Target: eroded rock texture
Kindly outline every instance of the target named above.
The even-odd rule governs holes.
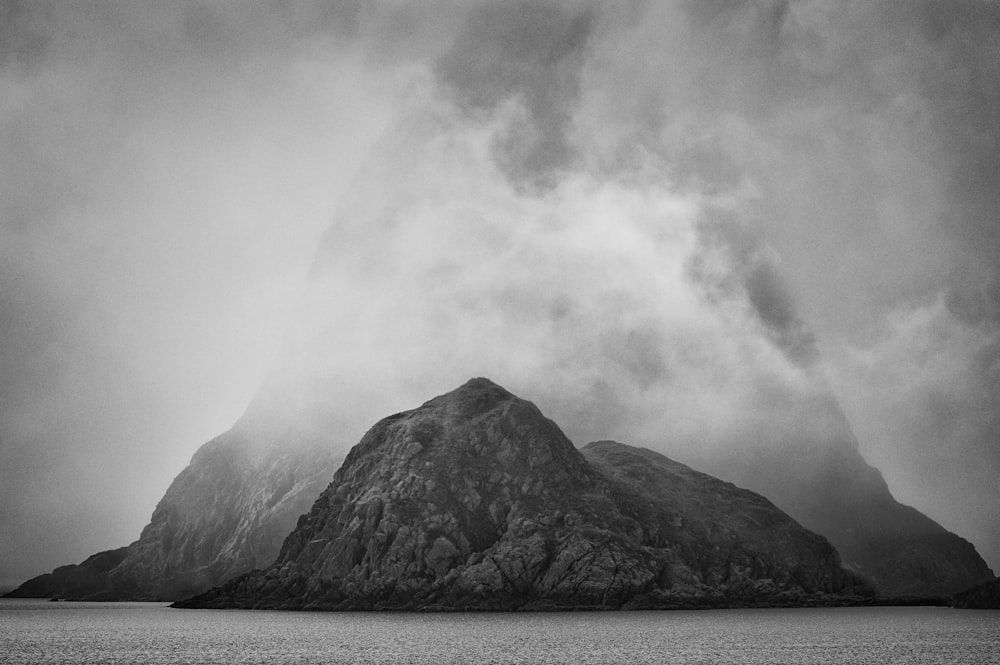
[[[350,453],[335,478],[285,541],[278,559],[270,567],[247,574],[177,606],[318,609],[510,609],[656,607],[791,604],[844,602],[846,595],[871,593],[865,583],[839,566],[839,556],[826,540],[804,529],[762,497],[690,469],[654,453],[610,442],[591,444],[583,455],[538,409],[485,379],[474,379],[457,390],[377,423]]]

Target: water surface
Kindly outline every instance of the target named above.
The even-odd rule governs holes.
[[[955,610],[944,608],[863,608],[511,614],[315,613],[266,611],[178,610],[152,603],[59,603],[31,600],[0,600],[0,663],[415,663],[433,665],[453,663],[614,663],[866,664],[909,663],[932,664],[1000,664],[1000,611]]]

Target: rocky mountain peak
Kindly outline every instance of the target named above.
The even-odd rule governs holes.
[[[270,607],[327,609],[525,609],[589,607],[653,607],[775,603],[834,602],[844,594],[867,591],[863,583],[841,568],[835,551],[824,539],[803,529],[762,497],[688,469],[656,454],[617,444],[593,447],[586,457],[533,405],[485,379],[474,379],[456,390],[377,422],[354,448],[330,484],[286,540],[273,566],[235,579],[203,595],[177,604],[186,607]],[[676,479],[684,478],[697,498],[677,501]],[[639,479],[632,468],[652,468],[651,474]]]
[[[592,474],[583,457],[555,424],[544,416],[533,403],[519,398],[488,379],[475,378],[452,391],[431,399],[418,408],[390,416],[376,423],[350,453],[334,482],[339,485],[367,478],[372,480],[394,478],[402,482],[404,477],[443,475],[451,486],[457,477],[492,484],[496,468],[506,469],[506,473],[547,480],[546,486],[571,480],[587,481]]]
[[[467,418],[489,411],[503,402],[514,400],[522,401],[502,387],[485,377],[474,377],[459,387],[449,392],[429,400],[423,406],[445,406],[451,409],[454,417]]]

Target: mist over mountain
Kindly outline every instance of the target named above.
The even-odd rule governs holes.
[[[762,450],[746,450],[730,458],[705,459],[705,469],[726,479],[764,494],[806,527],[827,537],[837,549],[847,567],[865,575],[882,594],[889,596],[923,596],[946,597],[993,578],[994,574],[972,543],[952,533],[914,508],[902,504],[894,498],[880,472],[865,462],[848,431],[843,439],[823,449],[805,449],[794,440]]]
[[[13,597],[35,597],[83,600],[171,600],[195,594],[245,572],[268,565],[277,554],[284,539],[300,515],[308,509],[344,457],[339,448],[309,432],[290,427],[278,431],[254,426],[253,418],[243,418],[227,432],[203,445],[166,491],[138,539],[127,547],[94,555],[77,565],[64,566],[25,582],[7,594]]]
[[[298,609],[380,609],[495,610],[840,604],[872,593],[861,579],[840,568],[837,553],[824,539],[803,529],[764,498],[692,470],[652,452],[608,441],[590,445],[582,455],[537,408],[486,379],[476,379],[417,408],[382,419],[354,447],[330,484],[286,540],[276,562],[174,606]]]
[[[1000,231],[998,7],[976,0],[834,3],[809,0],[626,2],[614,6],[550,0],[504,2],[203,4],[59,3],[0,3],[0,372],[0,533],[0,584],[11,584],[135,539],[173,479],[200,446],[248,413],[332,435],[341,446],[359,439],[370,424],[476,375],[490,376],[537,403],[575,442],[622,439],[760,492],[838,545],[847,564],[930,560],[900,578],[956,580],[984,573],[968,546],[933,524],[969,540],[995,568],[1000,564],[997,473],[1000,469]]]

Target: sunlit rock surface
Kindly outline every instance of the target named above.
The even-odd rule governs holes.
[[[485,379],[474,379],[455,391],[378,422],[352,451],[329,485],[288,538],[272,566],[243,576],[177,606],[318,609],[529,609],[834,604],[871,592],[858,577],[840,567],[838,555],[825,539],[804,529],[762,497],[697,472],[654,453],[611,442],[595,443],[582,453],[534,406]]]
[[[342,459],[334,450],[299,436],[276,436],[237,424],[232,430],[203,445],[169,487],[137,541],[125,548],[95,555],[79,565],[60,567],[52,573],[33,578],[7,595],[14,597],[55,597],[77,599],[128,600],[173,600],[199,593],[232,577],[274,561],[284,538],[322,490]]]

